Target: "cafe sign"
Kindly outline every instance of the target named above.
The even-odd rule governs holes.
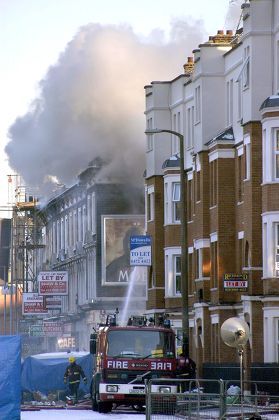
[[[248,287],[248,274],[243,274],[227,273],[225,274],[224,275],[224,291],[247,291]]]

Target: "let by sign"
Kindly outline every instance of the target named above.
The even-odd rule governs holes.
[[[48,295],[53,296],[68,295],[68,271],[56,271],[54,272],[48,271],[38,273],[38,279],[39,295],[44,296]]]

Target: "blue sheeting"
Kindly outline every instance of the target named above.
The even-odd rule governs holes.
[[[21,383],[20,379],[21,369],[21,341],[20,336],[0,336],[0,420],[20,420],[21,389]]]
[[[91,353],[81,352],[75,352],[70,354],[66,353],[51,353],[32,356],[27,357],[23,362],[21,380],[22,390],[31,392],[38,391],[45,395],[52,391],[63,390],[67,391],[68,386],[63,381],[64,374],[67,366],[69,364],[68,359],[70,355],[75,356],[77,362],[83,369],[88,381],[86,386],[81,379],[80,388],[84,393],[89,393],[90,389],[90,384],[92,376],[93,361]]]

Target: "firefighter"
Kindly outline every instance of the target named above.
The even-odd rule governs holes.
[[[82,377],[83,381],[86,385],[87,379],[85,374],[81,366],[76,363],[76,360],[74,356],[70,356],[69,359],[69,364],[66,369],[64,376],[64,383],[66,384],[68,379],[69,385],[70,393],[73,398],[73,402],[76,403],[78,400],[78,391],[80,383],[80,377]]]
[[[186,357],[184,352],[182,352],[179,356],[178,361],[177,378],[178,378],[182,379],[181,384],[181,392],[185,392],[189,387],[191,388],[195,384],[194,380],[194,384],[188,381],[182,381],[186,379],[191,380],[189,379],[195,380],[196,377],[196,364],[190,357]]]

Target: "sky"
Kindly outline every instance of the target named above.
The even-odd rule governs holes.
[[[8,188],[8,174],[20,173],[28,184],[33,187],[40,186],[40,194],[47,197],[56,184],[71,185],[80,171],[93,159],[100,158],[103,163],[102,177],[111,179],[115,176],[130,178],[131,173],[141,181],[144,167],[144,86],[154,80],[169,80],[183,72],[183,65],[194,48],[221,29],[235,29],[240,15],[241,0],[171,0],[97,0],[0,0],[0,39],[2,47],[0,58],[0,106],[1,110],[0,127],[1,142],[0,151],[0,206],[5,206],[12,196]]]

